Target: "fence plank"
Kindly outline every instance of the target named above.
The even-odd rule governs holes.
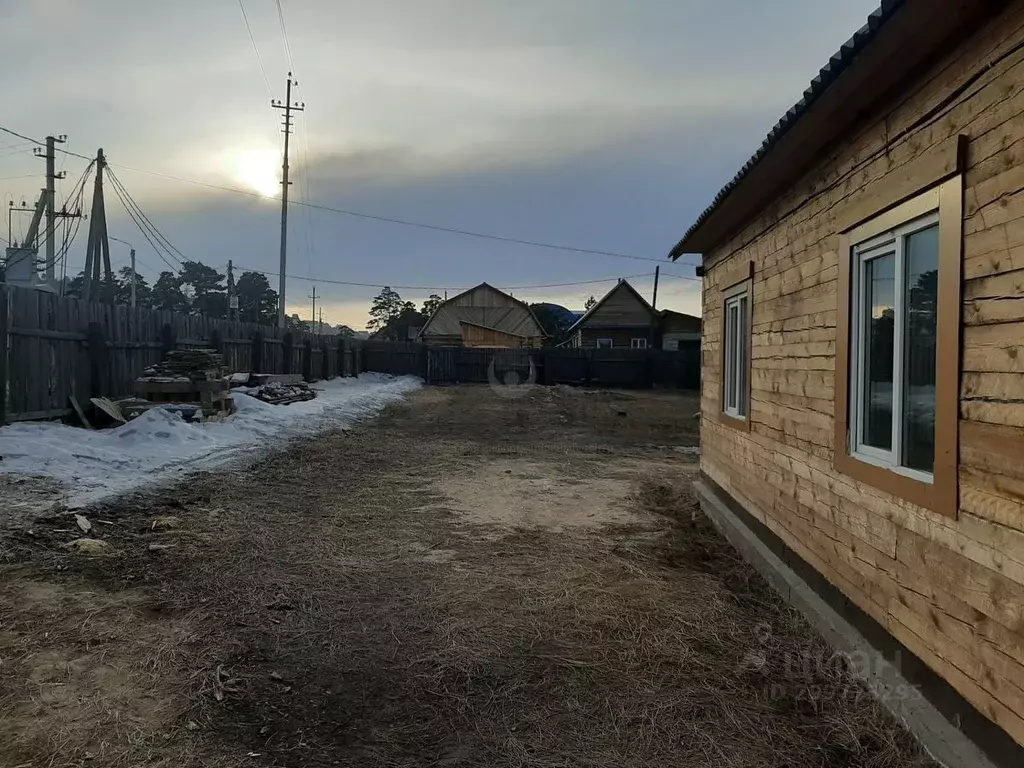
[[[11,322],[10,313],[11,309],[9,291],[6,285],[0,285],[0,426],[6,424],[8,417],[8,375],[9,353],[9,334]]]

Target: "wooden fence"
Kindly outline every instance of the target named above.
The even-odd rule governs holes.
[[[133,394],[133,381],[145,367],[161,361],[168,350],[176,348],[213,347],[223,354],[227,370],[272,373],[300,373],[311,381],[362,372],[363,358],[357,342],[337,336],[317,336],[258,324],[186,315],[168,311],[86,302],[38,291],[0,284],[0,424],[24,420],[58,418],[70,414],[69,397],[85,404],[90,397],[119,397]]]
[[[506,349],[435,348],[416,343],[360,341],[338,336],[318,336],[259,324],[185,315],[168,311],[87,302],[0,283],[0,424],[25,420],[59,418],[69,414],[71,396],[84,404],[91,397],[119,397],[133,394],[133,380],[148,366],[160,361],[171,348],[213,347],[223,354],[226,368],[231,372],[300,373],[309,381],[354,375],[366,371],[419,376],[434,384],[471,383],[515,384],[529,381],[544,384],[566,383],[603,386],[699,388],[699,342],[676,352],[653,350],[544,348],[534,350]]]
[[[575,384],[629,388],[654,387],[699,389],[700,350],[698,342],[687,343],[678,351],[619,349],[582,349],[560,348],[525,349],[491,349],[448,347],[429,347],[416,343],[363,342],[366,370],[397,374],[414,374],[433,384],[478,383],[509,384],[531,382],[542,384]]]

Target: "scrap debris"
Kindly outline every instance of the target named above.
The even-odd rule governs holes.
[[[316,398],[317,391],[304,382],[300,382],[292,384],[287,384],[277,381],[271,381],[252,390],[248,394],[264,402],[271,404],[287,405],[296,402],[307,401]]]
[[[229,380],[224,374],[223,356],[213,349],[180,349],[168,352],[165,360],[144,370],[135,383],[135,393],[153,404],[189,404],[201,411],[203,416],[225,415],[233,411],[234,403],[230,393]]]
[[[212,349],[199,348],[195,349],[172,350],[168,352],[164,361],[147,368],[142,372],[140,380],[218,380],[223,378],[223,356]]]

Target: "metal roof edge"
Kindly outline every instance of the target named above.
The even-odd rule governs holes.
[[[669,258],[674,261],[686,253],[686,243],[718,208],[734,189],[738,187],[750,172],[774,147],[778,142],[851,65],[859,54],[874,41],[880,29],[906,4],[906,0],[882,0],[881,5],[869,15],[866,23],[845,42],[813,79],[800,100],[783,115],[768,134],[756,152],[747,161],[730,181],[717,193],[712,202],[699,216],[669,253]]]

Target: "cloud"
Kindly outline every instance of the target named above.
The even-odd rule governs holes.
[[[519,0],[302,0],[284,0],[299,86],[294,97],[307,102],[292,141],[293,198],[366,213],[582,247],[661,257],[748,156],[834,51],[862,22],[877,0],[782,0],[774,4],[740,0]],[[236,4],[186,0],[170,4],[129,0],[51,0],[45,3],[5,3],[0,9],[0,44],[10,65],[0,70],[0,87],[10,108],[0,123],[33,136],[67,132],[71,149],[91,156],[102,145],[120,178],[163,232],[186,254],[222,267],[228,261],[271,271],[277,268],[279,201],[224,192],[127,170],[129,166],[220,185],[272,191],[279,172],[279,121]],[[290,215],[290,274],[358,282],[467,287],[484,280],[509,286],[652,273],[654,263],[557,252],[418,230],[369,220],[295,208]],[[243,0],[275,97],[282,98],[287,62],[274,2]],[[0,193],[30,200],[42,184],[40,161],[0,143],[0,178],[37,173],[38,178],[0,180]],[[317,289],[355,327],[375,290],[324,284]],[[139,245],[139,257],[154,271],[164,266],[107,191],[112,232]],[[678,282],[661,295],[692,310],[696,290]],[[583,287],[536,294],[579,305],[593,289]],[[64,157],[67,192],[86,162]],[[305,296],[309,282],[290,280],[289,297]],[[73,252],[72,272],[82,260],[80,242]]]

